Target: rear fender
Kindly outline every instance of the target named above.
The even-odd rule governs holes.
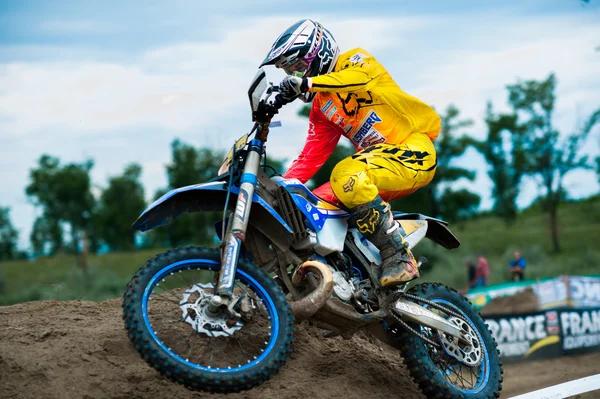
[[[169,223],[183,213],[223,211],[228,189],[226,181],[213,181],[174,189],[165,194],[149,206],[138,218],[133,225],[134,229],[144,232]],[[291,228],[269,204],[255,192],[253,198],[253,203],[249,222],[262,232],[280,248],[288,248],[293,233]],[[230,208],[234,207],[237,199],[238,187],[232,187],[229,204]]]
[[[460,242],[456,236],[452,233],[448,227],[448,223],[442,220],[416,213],[411,213],[393,212],[394,220],[422,220],[427,221],[428,225],[426,237],[438,244],[447,249],[454,249],[460,247]]]

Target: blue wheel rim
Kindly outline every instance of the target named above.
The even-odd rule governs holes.
[[[279,320],[275,304],[265,288],[261,285],[251,276],[242,270],[237,269],[235,278],[248,285],[258,296],[262,300],[266,307],[271,321],[271,334],[267,346],[260,356],[249,363],[238,367],[224,368],[215,368],[204,366],[194,363],[188,361],[169,349],[157,336],[150,323],[147,310],[147,306],[150,295],[157,283],[163,278],[171,273],[190,268],[205,270],[216,271],[220,270],[220,262],[209,259],[190,259],[173,263],[165,267],[153,276],[146,286],[142,299],[142,312],[145,325],[153,340],[174,359],[190,367],[205,371],[219,373],[233,373],[245,370],[253,367],[261,363],[273,349],[277,340],[279,333]]]
[[[452,303],[443,299],[435,298],[430,300],[432,302],[442,304],[450,307],[452,310],[457,311],[466,319],[471,327],[476,332],[482,348],[482,354],[484,358],[480,366],[479,374],[477,377],[477,381],[473,388],[467,389],[460,388],[453,384],[454,387],[460,391],[469,394],[475,394],[483,390],[488,384],[490,373],[490,362],[487,347],[479,330],[472,321],[470,317],[468,317],[462,309]],[[452,370],[441,370],[443,373],[452,372]]]

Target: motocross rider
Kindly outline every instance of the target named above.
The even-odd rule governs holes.
[[[354,226],[380,250],[382,261],[381,286],[392,286],[406,282],[418,277],[419,273],[414,257],[405,244],[398,224],[394,222],[390,206],[386,201],[407,195],[428,184],[433,178],[436,167],[436,152],[432,142],[439,134],[442,120],[429,105],[402,91],[382,65],[366,50],[357,47],[340,55],[338,46],[330,32],[317,22],[305,18],[291,26],[279,36],[261,65],[274,65],[288,74],[280,83],[280,100],[284,105],[300,97],[305,102],[312,102],[307,140],[302,151],[284,175],[285,178],[295,178],[304,183],[314,175],[333,152],[341,136],[348,138],[358,150],[355,154],[339,162],[332,171],[330,181],[313,192],[325,201],[344,204],[350,214],[349,224]]]

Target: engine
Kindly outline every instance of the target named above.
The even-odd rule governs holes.
[[[328,266],[332,264],[335,266],[329,266],[332,272],[334,285],[332,295],[345,303],[352,305],[355,309],[361,313],[371,312],[377,308],[377,301],[374,297],[372,290],[371,284],[368,278],[363,278],[363,274],[358,268],[351,265],[349,257],[340,253],[340,257],[334,261],[328,262]]]
[[[351,301],[355,294],[355,288],[353,282],[349,280],[346,274],[342,272],[332,270],[334,284],[333,293],[334,295],[344,302],[351,302]]]

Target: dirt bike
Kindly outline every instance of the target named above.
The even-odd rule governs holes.
[[[294,321],[306,320],[325,330],[327,335],[348,338],[360,330],[367,331],[400,352],[413,378],[428,398],[496,398],[501,390],[502,370],[495,341],[479,314],[461,294],[441,284],[418,284],[408,290],[408,283],[391,289],[381,287],[378,282],[381,260],[378,250],[355,229],[348,226],[348,213],[339,207],[321,200],[297,180],[268,175],[269,165],[262,164],[272,116],[277,112],[277,87],[267,81],[265,72],[260,69],[248,91],[255,128],[237,141],[226,156],[217,177],[207,182],[172,190],[150,205],[133,225],[135,229],[146,231],[167,223],[185,212],[223,211],[223,220],[215,225],[221,244],[217,249],[189,247],[170,250],[156,256],[139,269],[128,284],[123,300],[125,326],[136,350],[153,367],[168,378],[192,389],[219,392],[234,392],[249,389],[263,383],[279,371],[292,352]],[[443,221],[419,214],[394,212],[394,216],[410,249],[426,237],[449,250],[461,244]],[[421,257],[419,267],[427,260]]]

